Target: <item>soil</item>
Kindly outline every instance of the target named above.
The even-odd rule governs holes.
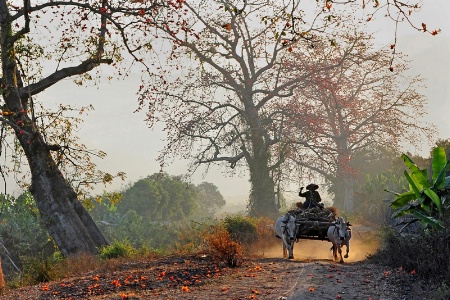
[[[295,260],[281,259],[282,252],[280,239],[267,242],[273,246],[258,245],[258,253],[253,254],[253,258],[245,260],[241,266],[234,268],[228,268],[216,263],[210,255],[193,255],[171,256],[145,261],[122,262],[113,268],[86,273],[81,276],[67,278],[62,280],[4,292],[0,299],[15,299],[19,300],[30,299],[119,299],[195,299],[200,300],[223,299],[280,299],[304,300],[315,299],[370,299],[374,300],[428,299],[430,294],[414,272],[406,272],[400,268],[393,269],[373,264],[365,260],[366,255],[376,250],[377,241],[362,228],[358,231],[354,228],[351,243],[350,257],[344,264],[331,261],[330,243],[323,241],[300,240],[294,250]]]

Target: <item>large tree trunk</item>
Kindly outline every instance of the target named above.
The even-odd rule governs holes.
[[[251,190],[249,206],[249,214],[255,217],[265,216],[272,217],[278,215],[279,211],[275,200],[274,185],[273,180],[270,176],[270,174],[268,166],[260,162],[256,162],[250,166],[250,176]]]
[[[76,194],[71,186],[67,182],[53,160],[47,146],[41,140],[39,132],[34,132],[34,138],[19,135],[18,137],[26,154],[32,175],[32,184],[30,190],[35,200],[41,216],[48,231],[58,247],[62,254],[66,256],[80,252],[98,253],[99,248],[108,244],[106,240],[87,211],[78,200]],[[27,118],[26,114],[22,118]]]
[[[334,179],[333,184],[332,190],[334,194],[333,205],[333,206],[338,208],[342,210],[344,210],[344,201],[345,197],[344,192],[344,188],[342,182],[337,180],[338,179]]]
[[[248,208],[250,215],[257,217],[264,216],[273,217],[277,215],[279,211],[275,199],[274,182],[270,172],[268,154],[261,135],[258,135],[253,138],[253,155],[251,158],[247,158],[247,162],[249,167],[251,190]]]
[[[339,172],[340,176],[338,176],[334,183],[334,191],[335,197],[332,205],[349,213],[353,212],[354,206],[354,200],[353,193],[354,195],[353,179],[353,175],[345,172]]]
[[[257,217],[264,216],[273,217],[277,215],[279,211],[275,199],[274,182],[270,172],[269,161],[269,142],[267,138],[268,135],[262,124],[258,111],[253,104],[250,95],[245,104],[248,123],[251,134],[250,138],[251,144],[251,155],[247,153],[246,159],[249,169],[250,176],[251,190],[248,208],[250,215]]]
[[[64,256],[81,252],[97,253],[100,246],[108,245],[106,240],[84,207],[78,202],[76,194],[73,189],[67,182],[55,163],[50,153],[50,148],[45,142],[29,115],[28,106],[28,98],[21,98],[19,89],[23,87],[21,75],[17,67],[14,44],[22,36],[13,36],[13,31],[11,27],[11,16],[9,15],[6,1],[0,0],[0,33],[2,76],[1,80],[2,94],[5,104],[2,108],[4,119],[1,121],[7,123],[14,131],[27,158],[32,177],[31,192],[35,200],[41,216],[48,231]]]
[[[336,194],[335,204],[338,208],[342,209],[348,213],[353,212],[353,181],[354,171],[351,165],[351,152],[348,146],[348,139],[347,135],[343,134],[340,138],[336,139],[336,142],[338,151],[337,155],[336,178],[336,182],[338,194]],[[341,132],[345,132],[345,128],[341,128]],[[341,124],[345,124],[342,121]]]

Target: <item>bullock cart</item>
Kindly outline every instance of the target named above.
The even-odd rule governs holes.
[[[290,259],[294,259],[293,252],[294,244],[301,239],[319,240],[331,242],[334,260],[338,260],[338,253],[340,256],[340,262],[343,262],[342,250],[342,246],[346,246],[346,253],[344,257],[347,258],[349,251],[349,242],[351,235],[350,222],[345,222],[342,217],[336,218],[336,211],[332,208],[315,208],[306,209],[299,209],[288,211],[285,216],[279,217],[275,223],[275,230],[276,236],[282,239],[283,245],[283,257]]]

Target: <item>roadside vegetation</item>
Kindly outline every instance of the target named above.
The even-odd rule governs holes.
[[[448,258],[450,251],[450,176],[449,172],[450,164],[449,156],[450,152],[443,147],[437,147],[432,150],[430,161],[428,165],[420,167],[407,155],[403,153],[402,158],[408,170],[403,173],[409,184],[409,189],[401,193],[395,193],[396,197],[390,205],[394,210],[393,217],[400,221],[401,229],[396,231],[389,228],[384,228],[384,238],[383,247],[369,260],[397,268],[401,268],[406,272],[417,274],[424,279],[428,280],[434,291],[429,299],[450,299],[450,264]],[[412,226],[414,230],[407,230]]]

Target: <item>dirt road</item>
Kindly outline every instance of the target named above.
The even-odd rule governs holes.
[[[392,269],[371,264],[365,262],[368,255],[373,253],[378,249],[380,241],[379,237],[372,228],[364,226],[353,226],[350,247],[350,255],[344,264],[333,262],[330,248],[331,244],[327,241],[301,240],[294,245],[294,260],[285,262],[286,271],[293,275],[286,278],[287,290],[277,299],[300,300],[310,300],[345,299],[360,300],[364,299],[377,300],[426,299],[427,292],[423,291],[420,286],[415,286],[416,280],[414,274],[407,273],[400,269]],[[278,258],[282,255],[281,240],[278,245],[263,255],[263,256]]]

